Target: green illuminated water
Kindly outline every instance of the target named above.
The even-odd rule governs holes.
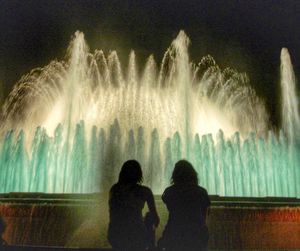
[[[156,193],[160,193],[164,187],[168,185],[173,166],[177,160],[183,157],[184,147],[181,137],[178,133],[163,141],[161,149],[158,131],[154,130],[151,135],[149,148],[146,152],[144,132],[141,127],[135,137],[133,131],[129,131],[127,135],[121,135],[120,128],[116,120],[114,124],[107,133],[102,129],[93,128],[90,141],[86,137],[85,126],[83,122],[77,125],[72,148],[69,154],[66,153],[66,144],[62,139],[62,127],[58,126],[55,132],[55,136],[50,138],[42,128],[37,128],[32,144],[32,151],[30,155],[24,145],[24,134],[15,135],[11,132],[6,135],[1,152],[1,172],[0,176],[1,192],[25,191],[36,192],[55,192],[78,193],[102,191],[108,188],[117,178],[118,172],[122,162],[130,158],[135,158],[141,162],[144,168],[144,179],[146,184],[151,186]],[[209,193],[230,196],[272,196],[299,197],[299,182],[295,182],[299,176],[299,163],[296,149],[288,147],[286,138],[281,134],[278,139],[271,131],[267,139],[257,138],[253,133],[243,141],[237,132],[231,139],[225,140],[222,132],[220,130],[215,141],[211,135],[195,135],[189,146],[190,151],[189,158],[196,168],[199,174],[200,183],[208,189]],[[64,161],[67,154],[68,160]]]

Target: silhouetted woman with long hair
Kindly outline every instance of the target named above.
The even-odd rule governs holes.
[[[194,251],[207,250],[208,238],[208,229],[206,225],[206,217],[210,203],[207,191],[198,185],[198,180],[197,173],[191,164],[185,160],[181,160],[176,163],[171,177],[172,185],[165,190],[162,196],[162,200],[166,205],[169,212],[169,216],[168,221],[161,238],[158,243],[161,250],[174,251]]]
[[[146,202],[150,211],[147,216],[147,225],[152,224],[153,227],[157,227],[159,223],[159,218],[156,210],[153,193],[148,187],[141,185],[143,178],[140,164],[135,160],[128,160],[123,165],[120,172],[118,182],[111,187],[109,201],[109,207],[110,219],[108,233],[108,239],[114,250],[121,251],[145,251],[149,246],[149,236],[147,236],[147,229],[143,219],[142,210]]]

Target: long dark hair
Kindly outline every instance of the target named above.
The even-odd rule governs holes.
[[[129,160],[123,163],[119,176],[119,178],[118,183],[127,184],[134,184],[141,183],[143,180],[142,170],[140,165],[138,161],[134,160]]]
[[[175,165],[172,175],[171,179],[171,183],[175,184],[184,184],[197,185],[198,183],[198,177],[197,173],[193,167],[192,164],[185,160],[179,160]]]

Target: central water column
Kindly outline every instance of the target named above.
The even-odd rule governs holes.
[[[172,42],[172,48],[174,48],[176,55],[173,66],[175,71],[174,78],[175,82],[170,84],[175,85],[179,85],[178,88],[172,88],[177,90],[178,104],[181,109],[180,113],[184,115],[183,116],[184,121],[182,122],[183,126],[182,132],[180,136],[184,147],[183,149],[182,156],[183,158],[190,159],[192,134],[191,129],[192,121],[191,110],[193,107],[192,100],[191,81],[190,77],[191,77],[188,52],[189,39],[182,30],[180,32],[177,39]]]

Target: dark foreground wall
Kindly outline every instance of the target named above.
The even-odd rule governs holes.
[[[105,248],[109,247],[106,237],[108,219],[107,198],[98,194],[64,195],[38,194],[6,194],[1,196],[0,203],[0,213],[7,225],[3,238],[11,245],[57,246],[91,248]],[[208,224],[210,233],[209,248],[214,249],[236,250],[249,249],[300,249],[300,200],[280,198],[222,198],[216,196],[212,198],[212,206]],[[156,202],[161,219],[161,223],[157,231],[157,237],[160,236],[167,219],[167,210],[158,195]]]
[[[300,201],[274,199],[270,199],[251,201],[231,202],[225,199],[224,203],[214,203],[209,224],[210,234],[210,246],[214,248],[221,248],[242,250],[243,249],[285,249],[300,249]]]

